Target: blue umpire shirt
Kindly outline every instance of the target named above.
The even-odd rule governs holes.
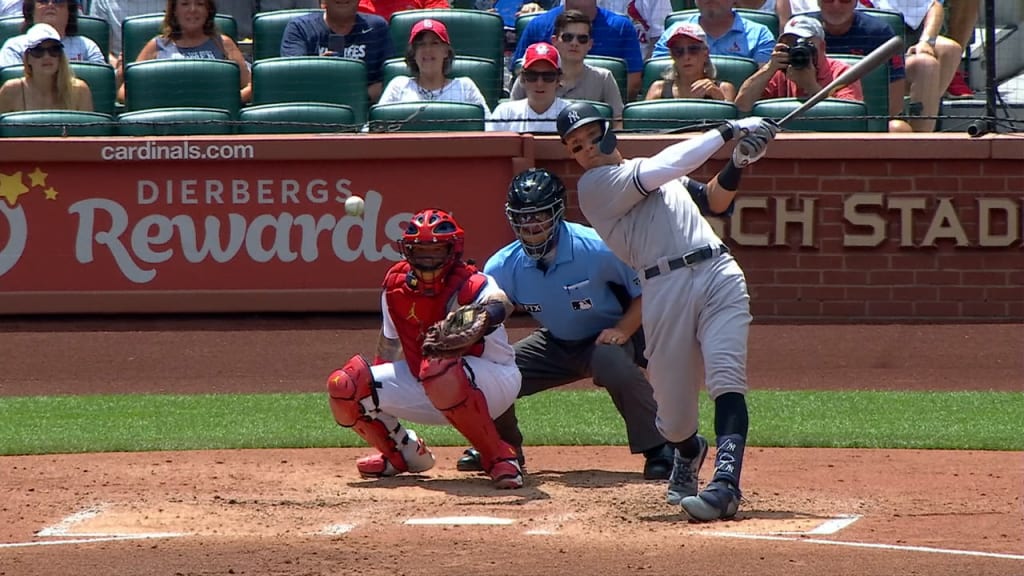
[[[631,20],[627,17],[598,7],[597,15],[592,24],[591,34],[593,43],[588,55],[622,58],[626,61],[627,73],[642,72],[644,63],[636,30]],[[531,19],[518,41],[515,53],[510,62],[509,69],[514,71],[517,62],[524,57],[527,46],[539,42],[551,42],[556,18],[564,10],[564,6],[559,6]]]
[[[594,338],[604,329],[613,327],[623,316],[625,310],[608,283],[622,285],[633,299],[641,295],[641,286],[636,272],[616,257],[593,229],[582,225],[563,221],[560,226],[554,263],[545,271],[538,269],[536,261],[527,255],[518,240],[506,245],[488,259],[484,271],[493,277],[513,302],[522,307],[556,338],[564,340],[578,340]]]
[[[772,34],[768,27],[762,24],[744,19],[736,15],[731,29],[718,39],[707,34],[707,40],[710,54],[714,55],[735,56],[753,59],[760,65],[769,61],[777,39]],[[674,24],[663,32],[656,43],[652,53],[652,58],[656,57],[669,56],[667,41],[681,23],[692,23],[699,24],[700,13],[695,13],[690,17]]]

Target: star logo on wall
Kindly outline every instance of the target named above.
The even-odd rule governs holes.
[[[22,178],[22,172],[18,171],[10,175],[0,173],[0,196],[6,200],[9,206],[15,206],[20,196],[26,194],[30,189],[24,185]]]
[[[31,183],[31,187],[42,187],[46,186],[46,180],[48,173],[44,172],[38,167],[36,167],[35,170],[28,175],[30,179]]]

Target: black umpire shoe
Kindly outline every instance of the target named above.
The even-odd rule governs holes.
[[[671,474],[673,465],[674,449],[666,443],[658,447],[650,449],[644,452],[646,459],[643,472],[643,476],[645,480],[668,480]]]

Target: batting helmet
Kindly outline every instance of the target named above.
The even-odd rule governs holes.
[[[403,234],[400,244],[403,255],[415,272],[418,281],[416,285],[427,291],[436,291],[442,284],[448,272],[462,257],[464,250],[464,231],[449,213],[438,209],[426,209],[414,215],[410,220]],[[438,246],[448,247],[445,251],[437,250]]]
[[[601,135],[594,141],[602,154],[610,154],[616,149],[617,141],[609,121],[603,117],[596,107],[587,102],[575,102],[562,110],[557,117],[556,128],[564,144],[568,134],[577,129],[591,123],[597,122],[601,123]]]
[[[542,258],[557,242],[558,233],[564,214],[566,189],[561,180],[554,174],[544,169],[531,168],[516,175],[509,186],[506,207],[506,215],[511,226],[527,255],[535,260]]]

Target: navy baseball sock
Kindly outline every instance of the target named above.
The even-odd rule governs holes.
[[[717,440],[717,452],[715,460],[715,471],[712,481],[719,480],[724,480],[739,488],[743,456],[749,423],[747,407],[744,395],[737,393],[727,393],[715,399],[715,424]]]

